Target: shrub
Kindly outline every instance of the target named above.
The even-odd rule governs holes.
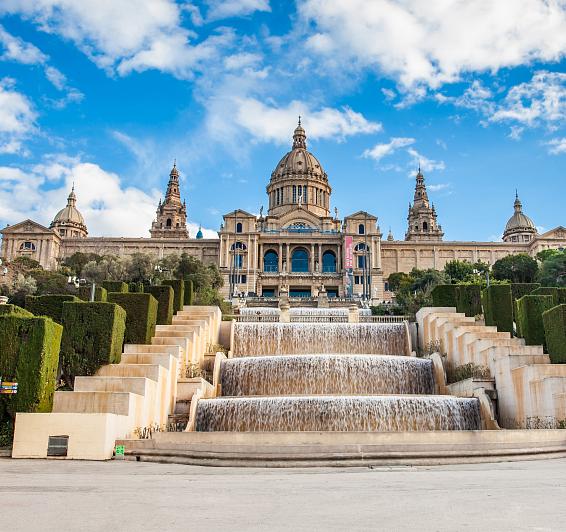
[[[95,286],[95,290],[94,301],[98,301],[107,302],[107,290],[103,287],[97,284]],[[89,302],[91,297],[92,287],[90,286],[80,286],[78,292],[78,296],[81,300]]]
[[[44,295],[42,296],[27,296],[25,305],[27,310],[37,316],[47,316],[51,318],[56,322],[60,324],[62,323],[62,316],[63,304],[66,302],[74,302],[81,301],[76,296],[70,295]]]
[[[520,331],[520,335],[524,338],[527,345],[544,345],[545,338],[543,321],[542,316],[543,312],[553,307],[554,305],[552,296],[546,295],[526,295],[517,301],[517,313],[516,320],[518,324],[518,331]]]
[[[498,331],[513,333],[513,302],[511,288],[510,284],[501,284],[499,285],[492,285],[482,291],[482,302],[485,321],[485,324],[489,326],[497,326]]]
[[[131,293],[144,293],[144,283],[142,282],[130,282],[128,285],[128,291]]]
[[[511,283],[511,288],[513,300],[517,300],[525,295],[529,295],[534,290],[542,286],[538,283]]]
[[[120,305],[126,312],[126,328],[124,340],[125,343],[142,344],[146,344],[150,343],[155,331],[157,316],[157,310],[158,304],[156,299],[151,294],[129,293],[108,293],[108,301]]]
[[[0,412],[5,412],[12,420],[16,412],[50,412],[56,383],[60,349],[63,327],[47,317],[30,317],[13,314],[0,317],[0,374],[4,380],[13,380],[18,383],[18,394],[0,396]]]
[[[113,303],[105,302],[80,303],[68,302],[63,304],[63,321],[64,331],[61,352],[63,375],[68,385],[73,386],[75,375],[93,375],[103,365],[120,362],[126,322],[126,312],[119,306]]]
[[[194,294],[193,281],[191,280],[185,280],[184,283],[184,305],[194,305]]]
[[[548,353],[552,363],[566,363],[566,304],[562,304],[542,313],[546,344]]]
[[[559,304],[558,303],[558,288],[554,287],[538,287],[529,294],[532,295],[547,295],[552,296],[555,305]]]
[[[125,282],[119,281],[114,281],[106,280],[102,282],[103,289],[104,287],[108,293],[112,292],[127,293],[128,291],[128,286]]]
[[[165,280],[161,283],[172,287],[174,291],[174,313],[183,309],[184,301],[184,280]]]
[[[489,379],[491,376],[489,367],[477,365],[472,362],[452,368],[448,367],[447,374],[447,383],[449,384],[472,378],[479,379]]]
[[[435,287],[432,291],[433,305],[436,307],[457,307],[457,285],[451,285],[443,284]]]
[[[174,292],[171,286],[165,285],[149,286],[147,290],[157,301],[158,305],[157,312],[157,324],[163,325],[167,325],[172,323],[174,299]]]
[[[26,317],[33,317],[33,314],[25,309],[13,304],[4,304],[0,306],[0,316],[9,315],[14,315]]]
[[[471,317],[481,314],[482,310],[481,305],[481,292],[480,285],[470,284],[457,285],[456,296],[456,307],[458,312],[463,312],[466,316]]]

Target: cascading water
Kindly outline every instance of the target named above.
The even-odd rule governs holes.
[[[411,357],[372,355],[291,355],[285,356],[234,358],[223,361],[221,368],[221,376],[222,396],[259,396],[313,395],[431,394],[435,391],[431,360]]]
[[[387,354],[394,355],[407,354],[407,332],[404,324],[342,323],[236,323],[234,330],[234,344],[233,349],[234,357],[272,355],[311,354]]]

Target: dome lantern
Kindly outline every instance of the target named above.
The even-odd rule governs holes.
[[[88,234],[87,228],[82,215],[76,207],[77,198],[74,189],[74,182],[72,188],[67,200],[67,205],[57,213],[50,225],[50,229],[54,230],[62,237],[76,237],[83,238],[87,236]]]

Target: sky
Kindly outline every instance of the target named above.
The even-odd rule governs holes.
[[[566,0],[252,0],[1,0],[0,5],[0,227],[30,218],[47,226],[62,206],[73,184],[91,236],[146,236],[175,159],[181,175],[181,192],[187,203],[191,236],[202,225],[205,237],[217,237],[223,214],[238,208],[254,213],[267,208],[266,185],[278,161],[290,149],[292,133],[301,114],[309,149],[321,161],[333,189],[331,203],[341,217],[363,209],[377,216],[384,238],[390,228],[397,239],[404,239],[408,204],[412,198],[419,163],[447,240],[499,240],[512,211],[516,188],[528,214],[541,232],[566,224],[564,209],[566,177]]]

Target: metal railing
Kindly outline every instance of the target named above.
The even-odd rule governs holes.
[[[377,316],[371,315],[373,316],[360,316],[360,322],[367,323],[401,323],[404,321],[412,321],[411,316],[405,315],[400,316],[388,315]]]
[[[314,316],[304,315],[294,315],[290,314],[290,322],[293,323],[348,323],[348,315],[318,315]]]

